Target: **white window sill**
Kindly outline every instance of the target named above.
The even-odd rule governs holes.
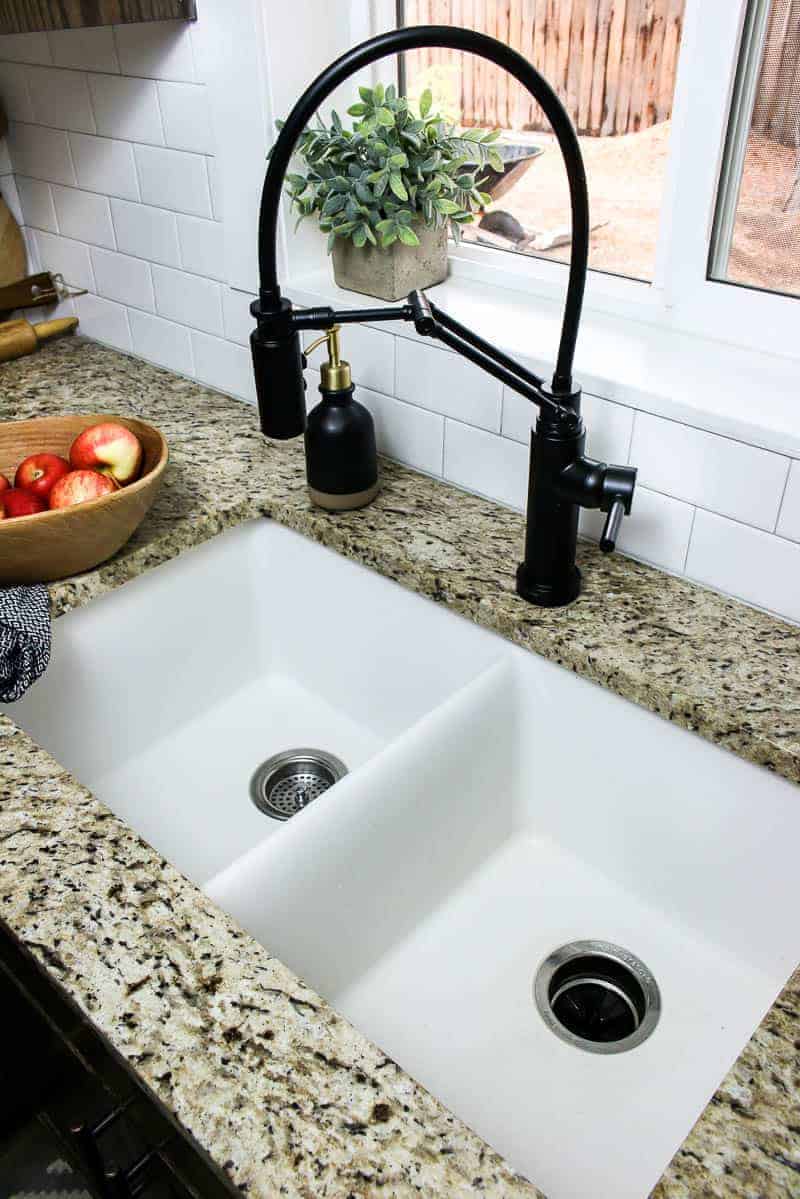
[[[800,459],[800,394],[796,364],[789,358],[758,352],[621,317],[586,311],[581,324],[575,366],[575,380],[586,391],[634,408]],[[549,379],[555,361],[563,304],[500,287],[452,277],[428,292],[439,306],[533,370]],[[384,306],[382,302],[335,287],[329,263],[313,272],[295,275],[284,287],[285,294],[298,304],[354,308]],[[377,323],[375,327],[407,337],[417,337],[410,323]]]

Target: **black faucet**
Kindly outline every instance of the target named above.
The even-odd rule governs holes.
[[[517,572],[517,592],[538,606],[555,607],[571,603],[580,592],[580,573],[575,562],[579,509],[595,507],[608,514],[599,547],[606,553],[614,549],[622,517],[630,512],[637,470],[593,461],[584,456],[585,431],[580,412],[581,390],[573,385],[572,368],[588,267],[589,225],[588,192],[580,147],[568,114],[549,84],[522,55],[497,40],[470,30],[444,26],[403,27],[360,44],[336,60],[311,83],[292,109],[273,148],[262,192],[259,228],[260,292],[250,309],[257,322],[251,343],[261,427],[266,436],[283,439],[300,435],[305,430],[305,362],[300,343],[300,331],[353,322],[411,320],[419,334],[437,338],[540,407],[531,445],[525,556]],[[555,372],[550,385],[438,308],[421,291],[413,292],[402,306],[343,311],[325,307],[297,310],[280,294],[276,258],[278,221],[283,182],[295,144],[318,108],[335,88],[358,70],[385,56],[421,47],[442,47],[478,54],[509,72],[529,91],[548,117],[563,155],[569,181],[572,222],[572,247],[566,300]]]

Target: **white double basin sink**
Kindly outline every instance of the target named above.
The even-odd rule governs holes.
[[[53,659],[46,678],[8,713],[82,782],[550,1197],[644,1199],[796,965],[800,800],[796,788],[288,530],[262,519],[240,527],[55,622]],[[591,938],[616,943],[641,958],[657,978],[663,1011],[651,1037],[623,1054],[591,1054],[555,1036],[533,1003],[533,981],[540,962],[562,944]],[[273,820],[252,804],[248,784],[260,762],[297,745],[330,750],[350,767],[347,776],[285,823]]]

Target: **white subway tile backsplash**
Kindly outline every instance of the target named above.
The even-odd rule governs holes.
[[[220,221],[223,219],[222,196],[222,187],[220,179],[220,173],[218,161],[213,157],[207,157],[206,160],[211,200],[212,212],[213,218]]]
[[[782,614],[795,621],[800,621],[800,546],[784,539],[698,509],[692,534],[686,572],[692,578],[757,605]]]
[[[639,469],[639,481],[648,487],[740,521],[770,530],[774,529],[790,462],[780,455],[639,411],[635,421],[630,460]]]
[[[98,134],[125,140],[162,144],[164,139],[155,82],[147,79],[128,78],[117,75],[95,75],[88,76]]]
[[[507,387],[503,386],[502,395],[502,412],[501,431],[503,436],[524,444],[529,445],[531,430],[537,419],[538,409],[533,403]]]
[[[48,67],[28,67],[33,119],[36,123],[54,128],[90,133],[95,133],[95,124],[86,76],[82,72]]]
[[[675,573],[683,572],[695,510],[691,505],[637,485],[635,492],[631,514],[623,519],[617,547],[623,552]],[[584,536],[599,540],[606,518],[603,512],[583,509],[580,516],[579,531]]]
[[[222,293],[219,283],[157,265],[152,267],[157,311],[161,315],[207,333],[223,335]]]
[[[135,150],[141,186],[141,197],[146,203],[192,215],[211,217],[211,205],[205,157],[172,149],[138,145]]]
[[[139,191],[132,147],[129,143],[102,137],[71,133],[69,137],[79,186],[88,190],[126,199],[139,200]]]
[[[429,474],[441,476],[444,428],[444,418],[393,398],[363,387],[357,387],[355,396],[373,415],[379,452]],[[309,392],[312,393],[312,380],[308,378]]]
[[[0,192],[17,224],[21,226],[23,222],[23,217],[20,197],[18,187],[14,175],[9,174],[0,179]]]
[[[119,66],[111,26],[92,27],[52,31],[47,34],[52,60],[55,65],[75,69],[85,69],[109,72],[119,72]]]
[[[397,337],[397,366],[396,393],[399,398],[444,415],[495,432],[500,430],[502,385],[475,366],[456,354],[435,348],[405,337]]]
[[[140,259],[123,254],[100,249],[92,249],[91,256],[96,282],[96,290],[100,295],[119,303],[153,311],[154,305],[153,285],[150,264]]]
[[[193,371],[193,360],[190,331],[171,322],[144,312],[131,310],[128,315],[135,353],[152,362],[185,375],[191,375]]]
[[[175,148],[198,153],[214,153],[214,143],[207,89],[203,84],[160,82],[158,86],[158,95],[163,119],[166,144]]]
[[[64,237],[36,230],[34,234],[42,269],[55,273],[61,273],[68,284],[74,288],[94,290],[95,283],[91,265],[89,248],[80,242],[71,240]]]
[[[800,541],[800,461],[796,460],[792,462],[780,514],[777,530],[778,534],[796,541]]]
[[[248,348],[203,333],[192,332],[192,342],[196,377],[201,381],[221,391],[255,403],[256,399],[251,357]]]
[[[528,475],[528,452],[526,447],[516,442],[453,420],[446,420],[445,425],[444,462],[444,477],[450,482],[518,509],[523,509],[526,503]]]
[[[248,293],[226,287],[223,290],[223,308],[225,337],[246,346],[250,344],[250,336],[255,327],[255,321],[250,312],[250,305],[256,297]]]
[[[58,229],[63,235],[98,246],[115,249],[115,242],[108,198],[94,193],[52,185],[52,194],[58,222]]]
[[[81,333],[103,343],[127,352],[132,352],[132,344],[128,320],[128,310],[122,306],[89,293],[88,295],[76,297],[74,301],[79,319]]]
[[[10,122],[8,134],[8,146],[15,172],[31,177],[68,185],[75,185],[76,181],[67,133],[31,124]]]
[[[117,199],[110,199],[112,215],[118,250],[154,262],[177,266],[180,264],[176,219],[174,214],[150,206]]]
[[[46,33],[42,32],[0,35],[0,59],[10,61],[35,64],[39,63],[48,64],[52,62],[52,58]]]
[[[25,243],[27,256],[28,269],[31,274],[39,273],[43,269],[36,240],[36,231],[25,227],[21,230]]]
[[[179,215],[177,221],[182,265],[187,271],[210,278],[222,281],[225,277],[224,230],[221,223],[201,218]]]
[[[122,74],[156,79],[192,81],[195,77],[189,23],[182,21],[160,21],[116,25],[113,30]]]
[[[0,96],[7,120],[30,122],[34,120],[32,103],[28,85],[28,76],[29,68],[20,64],[8,62],[0,62]]]

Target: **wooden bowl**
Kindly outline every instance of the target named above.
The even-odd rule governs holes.
[[[125,426],[139,438],[144,452],[142,471],[138,480],[111,494],[70,507],[0,521],[0,585],[53,581],[88,570],[111,557],[134,533],[155,499],[168,459],[167,444],[158,430],[136,419],[96,414],[46,417],[32,420],[0,423],[0,471],[12,484],[16,467],[25,457],[37,452],[52,452],[68,458],[72,441],[87,427],[112,420]]]

